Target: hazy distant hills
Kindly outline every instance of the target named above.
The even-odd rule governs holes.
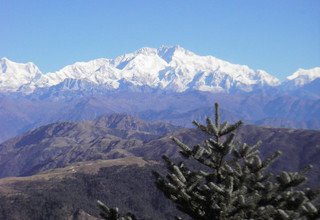
[[[0,59],[0,142],[33,128],[58,121],[78,121],[92,119],[107,113],[126,113],[139,116],[144,119],[151,120],[163,120],[177,125],[188,126],[193,119],[201,119],[212,113],[211,108],[216,100],[220,103],[224,111],[224,117],[229,120],[241,119],[251,124],[308,129],[320,129],[320,66],[309,70],[300,69],[291,75],[283,82],[265,71],[252,69],[245,65],[234,64],[211,56],[200,56],[179,46],[173,47],[164,46],[157,49],[151,48],[145,48],[111,59],[102,58],[86,62],[79,62],[65,67],[58,71],[44,74],[34,63],[16,63],[6,58]]]
[[[80,121],[93,119],[104,114],[115,113],[125,113],[138,116],[146,120],[157,120],[166,121],[179,126],[190,126],[193,119],[201,120],[213,114],[212,104],[218,101],[222,109],[222,117],[227,120],[232,121],[241,119],[250,124],[266,125],[268,126],[313,129],[320,129],[320,99],[316,97],[291,95],[291,94],[270,95],[264,92],[249,93],[241,94],[215,94],[208,92],[186,92],[182,93],[160,92],[133,92],[127,91],[98,94],[66,92],[57,91],[57,94],[50,97],[42,98],[40,97],[0,96],[0,142],[29,130],[40,126],[58,121]]]
[[[186,143],[191,145],[201,142],[206,137],[195,129],[181,128],[165,123],[150,123],[125,114],[113,114],[93,120],[82,122],[60,122],[44,126],[7,141],[0,145],[0,176],[5,178],[0,179],[0,218],[7,219],[40,219],[47,218],[80,220],[85,219],[96,219],[98,212],[94,202],[98,199],[102,200],[113,206],[118,206],[124,211],[133,211],[140,217],[163,219],[171,218],[177,212],[173,204],[169,201],[156,189],[151,171],[156,170],[163,172],[165,169],[160,161],[161,156],[165,154],[172,158],[179,160],[178,149],[170,139],[171,134]],[[303,169],[305,165],[310,164],[314,166],[310,176],[309,184],[317,186],[320,181],[320,131],[269,128],[246,125],[242,127],[237,134],[237,140],[251,144],[262,139],[261,154],[266,157],[276,150],[280,150],[284,153],[271,168],[276,172],[280,169],[297,171]]]

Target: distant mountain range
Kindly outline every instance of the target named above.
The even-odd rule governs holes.
[[[35,64],[31,63],[24,64],[16,63],[5,58],[0,59],[0,91],[5,92],[18,92],[31,93],[40,88],[47,88],[61,84],[59,88],[75,90],[82,90],[86,87],[102,87],[107,90],[112,90],[147,87],[154,89],[159,89],[167,91],[182,92],[193,90],[215,92],[223,92],[230,93],[240,91],[250,92],[259,89],[274,87],[282,87],[286,89],[295,89],[306,85],[320,77],[320,66],[310,70],[300,69],[287,78],[282,84],[277,78],[262,70],[253,70],[245,65],[232,64],[226,61],[210,56],[200,56],[179,46],[173,47],[166,47],[164,46],[157,49],[151,48],[143,48],[135,52],[127,54],[111,59],[102,58],[86,62],[80,62],[67,66],[56,72],[43,74]]]
[[[75,121],[93,119],[104,114],[115,113],[126,113],[139,116],[144,119],[166,121],[181,126],[190,126],[193,119],[202,119],[211,114],[213,103],[218,101],[223,109],[223,117],[232,121],[239,119],[251,124],[284,127],[315,129],[320,129],[320,66],[310,70],[299,69],[282,83],[275,77],[261,70],[252,70],[248,66],[229,63],[211,56],[200,56],[183,48],[177,47],[146,48],[111,59],[98,59],[87,62],[80,62],[67,66],[56,72],[43,74],[33,63],[19,64],[4,58],[0,60],[0,142],[33,128],[58,121]]]

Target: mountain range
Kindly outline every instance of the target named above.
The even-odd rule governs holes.
[[[179,46],[171,47],[163,46],[157,49],[147,47],[112,59],[108,59],[104,58],[92,60],[88,62],[78,62],[67,66],[56,72],[51,72],[43,74],[35,64],[31,63],[22,64],[13,62],[6,58],[0,59],[0,91],[5,92],[18,92],[31,93],[38,89],[56,86],[63,83],[64,89],[81,90],[85,86],[103,87],[108,90],[114,90],[132,88],[147,87],[169,91],[178,92],[183,92],[191,90],[230,93],[238,91],[250,92],[259,89],[273,87],[280,87],[292,90],[306,85],[320,77],[320,67],[308,70],[300,69],[291,75],[282,84],[277,78],[262,70],[254,70],[245,65],[233,64],[223,60],[210,56],[200,56]]]
[[[151,48],[146,48],[111,59],[102,58],[86,62],[80,62],[67,66],[56,72],[42,73],[36,65],[32,63],[20,64],[5,58],[0,59],[0,142],[37,127],[58,121],[77,121],[90,120],[105,114],[116,113],[127,113],[152,121],[159,120],[169,122],[179,126],[190,126],[193,119],[201,120],[211,115],[213,103],[217,102],[221,103],[224,118],[231,121],[241,119],[248,123],[269,126],[314,129],[320,129],[320,67],[307,70],[299,69],[282,82],[278,79],[265,71],[252,69],[245,65],[232,64],[212,56],[200,56],[179,46],[173,47],[164,46],[157,49]]]

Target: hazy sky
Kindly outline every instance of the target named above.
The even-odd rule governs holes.
[[[86,61],[101,57],[112,58],[118,55],[134,51],[142,47],[158,47],[162,45],[179,45],[200,55],[211,55],[234,63],[245,64],[254,69],[262,69],[282,79],[299,68],[312,68],[320,65],[320,0],[233,0],[209,1],[183,0],[116,0],[112,1],[104,0],[0,0],[0,57],[6,57],[17,62],[33,61],[44,72],[55,71],[66,65],[79,61]]]

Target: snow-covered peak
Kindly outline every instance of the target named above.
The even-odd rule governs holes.
[[[38,67],[34,64],[32,62],[24,63],[17,63],[10,60],[6,58],[1,58],[0,61],[0,91],[5,92],[9,92],[16,91],[22,86],[26,84],[28,84],[41,78],[42,74]]]
[[[39,71],[40,72],[37,66],[31,62],[25,63],[17,63],[12,61],[5,57],[0,59],[1,68],[1,72],[4,73],[8,73],[16,71],[19,71],[23,69],[30,72],[35,72]]]
[[[291,75],[287,77],[287,79],[283,84],[283,86],[287,89],[293,89],[298,88],[310,83],[315,80],[315,79],[320,78],[320,67],[314,67],[316,68],[308,69],[309,70],[303,69],[299,69]]]
[[[83,80],[87,81],[91,83],[100,84],[104,84],[107,80],[111,80],[115,69],[109,69],[110,63],[110,59],[100,58],[86,62],[77,62],[71,65],[69,65],[56,72],[50,72],[42,76],[43,77],[33,84],[33,88],[40,87],[48,87],[56,85],[65,81],[66,79]],[[109,73],[107,75],[104,73]]]
[[[291,75],[287,77],[287,80],[294,80],[300,83],[307,83],[313,81],[315,79],[320,77],[320,67],[316,67],[316,68],[306,70],[301,68],[299,69]]]

